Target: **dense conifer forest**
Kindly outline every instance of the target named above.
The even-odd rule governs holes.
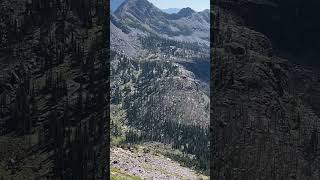
[[[0,171],[1,179],[23,179],[27,178],[36,179],[102,179],[106,177],[107,145],[107,136],[108,96],[107,85],[108,70],[106,62],[107,56],[107,39],[108,29],[106,23],[108,1],[102,0],[39,0],[9,1],[1,1],[0,18],[1,31],[0,36],[0,64],[1,69],[0,92],[0,123],[1,129],[0,143],[1,149],[0,161],[3,166]]]

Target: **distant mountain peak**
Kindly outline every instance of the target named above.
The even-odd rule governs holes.
[[[144,6],[149,7],[153,5],[147,0],[125,0],[119,8],[120,10],[123,7],[138,7],[142,8]]]
[[[195,11],[189,7],[185,7],[187,8],[182,8],[177,14],[181,15],[179,16],[185,16],[183,17],[189,16],[196,12],[197,11]]]
[[[127,13],[129,13],[138,19],[141,20],[153,17],[161,16],[165,13],[148,1],[146,0],[126,0],[115,12],[116,16],[121,17],[126,16]]]
[[[210,13],[210,10],[208,9],[206,9],[200,12],[204,13]]]
[[[195,11],[189,7],[185,8],[182,8],[179,12],[170,14],[170,18],[173,19],[178,19],[186,17],[193,16],[191,15],[197,12]]]

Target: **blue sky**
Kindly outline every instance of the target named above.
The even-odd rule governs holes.
[[[174,8],[182,8],[189,7],[197,11],[201,11],[206,9],[210,9],[210,0],[147,0],[152,3],[156,6],[161,9]]]

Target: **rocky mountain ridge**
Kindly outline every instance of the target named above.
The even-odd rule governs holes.
[[[151,33],[168,38],[174,40],[194,42],[204,43],[208,45],[209,39],[209,23],[210,25],[209,11],[196,12],[189,8],[184,8],[180,10],[177,14],[168,14],[163,12],[152,4],[146,0],[129,0],[122,4],[113,14],[120,19],[125,24],[131,26],[132,30],[137,30],[141,33]]]

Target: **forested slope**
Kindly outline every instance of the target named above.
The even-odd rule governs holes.
[[[107,70],[106,66],[107,30],[105,25],[107,1],[101,0],[94,1],[88,0],[77,1],[73,0],[53,0],[9,1],[1,1],[0,18],[1,31],[0,36],[0,65],[1,69],[0,92],[0,124],[1,128],[0,145],[0,178],[7,179],[99,179],[104,176],[107,156],[106,144],[107,108]]]

